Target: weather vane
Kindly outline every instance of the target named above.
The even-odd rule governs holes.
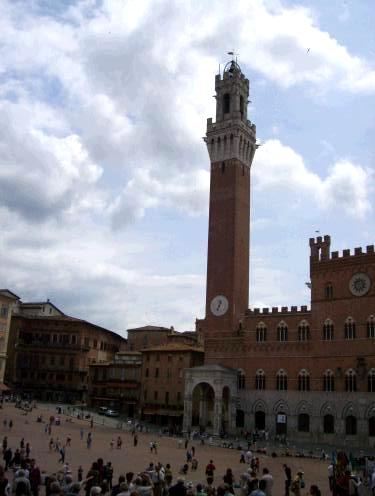
[[[234,48],[232,51],[228,51],[227,54],[232,56],[234,58],[235,56],[235,61],[237,64],[237,56],[240,54],[236,53],[235,54]]]

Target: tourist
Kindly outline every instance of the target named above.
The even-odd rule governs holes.
[[[125,477],[124,475],[120,475],[118,479],[118,484],[114,486],[113,487],[111,492],[111,496],[117,496],[120,492],[120,488],[121,484],[125,482]]]
[[[168,463],[167,462],[165,469],[165,482],[167,487],[168,485],[168,490],[170,486],[171,487],[172,482],[173,478],[172,470],[171,469],[171,465]]]
[[[120,485],[120,493],[119,491],[118,496],[130,496],[130,493],[128,484],[126,482],[122,482]]]
[[[334,474],[334,467],[332,461],[327,468],[328,474],[329,488],[331,492],[333,490]]]
[[[266,481],[266,485],[265,490],[266,496],[272,496],[272,488],[274,483],[273,476],[270,474],[268,469],[267,468],[263,468],[263,476],[262,474],[261,480],[262,480]]]
[[[4,470],[0,465],[0,496],[9,496],[10,492],[10,485],[7,478],[5,476]]]
[[[117,449],[121,449],[122,447],[122,440],[121,436],[118,436],[117,439]]]
[[[112,490],[113,474],[113,469],[112,464],[111,462],[107,462],[106,466],[104,468],[104,477],[106,480],[108,484],[109,489]]]
[[[24,470],[21,469],[16,472],[15,477],[13,481],[13,493],[17,493],[17,487],[21,482],[21,486],[23,489],[24,493],[26,496],[30,496],[31,494],[31,488],[29,479],[27,478]]]
[[[223,478],[224,483],[228,486],[229,490],[230,493],[234,494],[233,483],[234,485],[234,477],[231,468],[227,468],[226,472]]]
[[[249,496],[266,496],[267,493],[266,492],[267,481],[266,481],[263,479],[262,478],[259,482],[259,488],[256,489],[251,492]]]
[[[206,466],[205,475],[206,473],[207,483],[209,486],[213,484],[214,476],[214,472],[216,469],[215,465],[213,464],[213,460],[210,460],[209,464]]]
[[[180,477],[177,479],[177,483],[169,489],[169,496],[186,496],[187,490],[184,483],[185,483],[185,479]]]
[[[12,451],[10,447],[9,447],[5,449],[3,456],[3,458],[5,462],[5,470],[6,472],[11,465],[12,458],[13,456]]]
[[[33,496],[38,496],[39,491],[39,487],[41,483],[41,473],[39,468],[36,464],[35,459],[32,459],[30,463],[30,469],[29,478],[31,489]]]
[[[207,494],[204,490],[202,484],[201,485],[200,483],[196,485],[196,496],[207,496]]]
[[[134,434],[133,439],[133,446],[136,447],[138,443],[138,438],[137,434]]]
[[[289,496],[290,492],[290,488],[292,483],[292,475],[290,467],[289,467],[285,464],[284,463],[283,467],[285,475],[285,496]]]
[[[90,449],[92,444],[92,434],[90,431],[87,435],[87,441],[86,439],[87,449]]]
[[[321,496],[321,492],[318,487],[317,485],[312,485],[310,486],[310,490],[309,492],[310,496]]]
[[[81,465],[79,465],[77,474],[78,476],[78,482],[82,482],[83,478],[83,469]]]

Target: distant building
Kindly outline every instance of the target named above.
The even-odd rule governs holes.
[[[4,382],[5,371],[6,367],[7,355],[8,342],[12,311],[19,301],[19,297],[9,290],[7,289],[0,289],[0,391],[6,389]]]
[[[124,351],[116,353],[113,361],[106,363],[92,363],[89,367],[89,402],[90,406],[96,409],[100,407],[105,407],[116,410],[130,418],[135,418],[138,414],[138,409],[141,387],[142,352]]]
[[[94,363],[111,361],[116,353],[126,345],[126,339],[111,331],[83,320],[64,315],[55,305],[48,301],[44,303],[20,304],[11,319],[8,347],[8,358],[6,370],[6,380],[8,385],[17,390],[31,394],[36,398],[53,401],[80,402],[87,400],[89,373],[89,365]]]
[[[137,328],[133,328],[127,329],[127,349],[130,351],[138,351],[145,348],[156,346],[160,344],[165,343],[169,335],[173,332],[173,328],[169,328],[158,326],[151,325],[147,325],[142,327]]]
[[[142,419],[165,426],[182,426],[182,422],[184,403],[184,392],[185,370],[191,367],[195,367],[203,364],[204,360],[204,353],[203,349],[197,345],[180,343],[169,342],[169,343],[151,348],[142,350],[143,359],[142,368],[142,387],[140,403],[140,415]]]

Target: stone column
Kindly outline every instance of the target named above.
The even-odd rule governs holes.
[[[183,426],[183,432],[186,433],[190,431],[191,430],[192,418],[192,395],[185,395],[184,400],[184,405]]]
[[[229,421],[228,430],[230,434],[234,434],[236,431],[236,409],[237,411],[236,404],[236,398],[231,398],[228,407],[229,411],[228,412],[228,417]]]
[[[214,407],[214,424],[213,435],[216,436],[220,436],[220,434],[222,426],[222,398],[220,397],[215,396]]]
[[[199,425],[203,427],[207,427],[207,399],[206,399],[204,391],[201,391],[200,396],[199,415]]]

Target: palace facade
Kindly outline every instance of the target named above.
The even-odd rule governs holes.
[[[256,126],[247,119],[247,104],[249,97],[249,83],[236,62],[231,61],[215,79],[216,101],[216,123],[208,118],[206,139],[211,165],[206,304],[206,317],[196,322],[196,331],[204,340],[205,364],[185,371],[184,431],[202,427],[218,435],[224,431],[234,434],[241,430],[268,430],[271,436],[280,435],[295,439],[363,446],[373,445],[375,441],[375,256],[373,245],[339,253],[331,250],[331,237],[327,236],[310,239],[311,306],[252,309],[248,307],[249,283],[250,170],[256,149]]]

